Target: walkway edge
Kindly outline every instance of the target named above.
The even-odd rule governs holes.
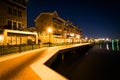
[[[73,45],[64,46],[52,47],[48,48],[48,51],[44,54],[46,54],[44,57],[32,64],[30,66],[42,80],[69,80],[67,78],[58,73],[51,69],[47,66],[44,64],[47,60],[48,60],[59,51],[61,50],[70,48],[79,46],[88,45],[90,44],[88,43],[86,44],[77,44],[73,46]]]

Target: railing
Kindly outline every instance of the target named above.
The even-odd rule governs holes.
[[[18,52],[23,52],[24,51],[31,50],[39,48],[39,44],[33,44],[29,45],[11,45],[3,46],[5,45],[0,46],[0,55],[5,55],[6,54]]]
[[[19,52],[20,53],[24,51],[36,49],[43,47],[47,47],[60,46],[74,44],[80,44],[78,43],[43,43],[45,44],[40,45],[42,44],[31,44],[27,45],[29,44],[15,45],[6,45],[8,46],[2,45],[0,47],[0,56],[8,54],[13,53]]]

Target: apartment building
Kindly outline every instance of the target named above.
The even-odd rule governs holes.
[[[26,3],[27,5],[27,0],[0,0],[0,29],[8,29],[17,30],[21,30],[27,27],[27,11],[26,8],[27,10]]]
[[[38,35],[39,33],[39,38],[42,38],[42,40],[47,42],[48,40],[47,36],[48,38],[49,36],[47,30],[49,28],[53,29],[52,30],[52,34],[51,36],[52,40],[51,40],[53,43],[57,41],[56,40],[56,39],[60,39],[61,40],[56,42],[61,42],[61,41],[63,42],[66,40],[64,39],[69,39],[74,37],[74,39],[78,39],[76,38],[80,39],[81,35],[81,33],[82,33],[80,28],[72,24],[72,22],[68,20],[62,19],[64,18],[59,17],[58,13],[55,11],[53,12],[44,12],[40,13],[36,19],[35,20],[35,25],[37,29]],[[69,42],[68,40],[67,42]],[[62,40],[63,39],[65,40]]]
[[[0,45],[14,45],[27,44],[27,40],[30,39],[37,44],[38,42],[37,36],[38,37],[36,32],[32,32],[26,31],[25,30],[27,27],[27,7],[26,5],[28,0],[0,0]]]

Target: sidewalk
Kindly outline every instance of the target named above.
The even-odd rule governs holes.
[[[0,56],[0,62],[8,60],[16,57],[22,56],[26,54],[30,53],[36,50],[39,50],[39,49],[29,50],[30,51],[16,52],[16,53],[10,53],[10,54],[2,55],[2,56]],[[43,49],[43,48],[40,48],[40,49]],[[44,47],[45,48],[45,47]]]
[[[0,57],[0,69],[1,67],[0,72],[0,80],[9,80],[7,79],[12,80],[40,80],[40,77],[38,76],[37,75],[29,66],[32,62],[36,60],[39,56],[36,56],[40,54],[39,52],[41,52],[45,50],[47,48],[40,48],[42,49],[38,49],[24,52],[20,53],[15,53],[3,56]]]
[[[61,46],[49,47],[45,47],[38,49],[28,51],[24,52],[11,54],[3,56],[0,57],[0,80],[66,80],[68,79],[63,76],[59,74],[45,65],[43,64],[54,55],[60,50],[66,49],[79,46],[87,45],[89,44],[75,44],[73,45],[67,45]]]

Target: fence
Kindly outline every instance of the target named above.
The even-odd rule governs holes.
[[[7,45],[7,46],[4,46],[4,45],[0,46],[0,55],[10,54],[10,53],[23,52],[23,51],[27,51],[27,50],[33,50],[33,49],[37,49],[40,48],[40,44],[30,44],[28,45],[28,44],[22,44],[22,45]],[[62,46],[62,45],[69,45],[74,43],[44,43],[44,44],[42,44],[42,47]],[[75,44],[75,43],[74,44]]]
[[[11,53],[20,52],[24,51],[31,50],[39,48],[39,44],[33,44],[29,45],[14,45],[2,46],[4,45],[0,46],[0,55],[3,55]]]

